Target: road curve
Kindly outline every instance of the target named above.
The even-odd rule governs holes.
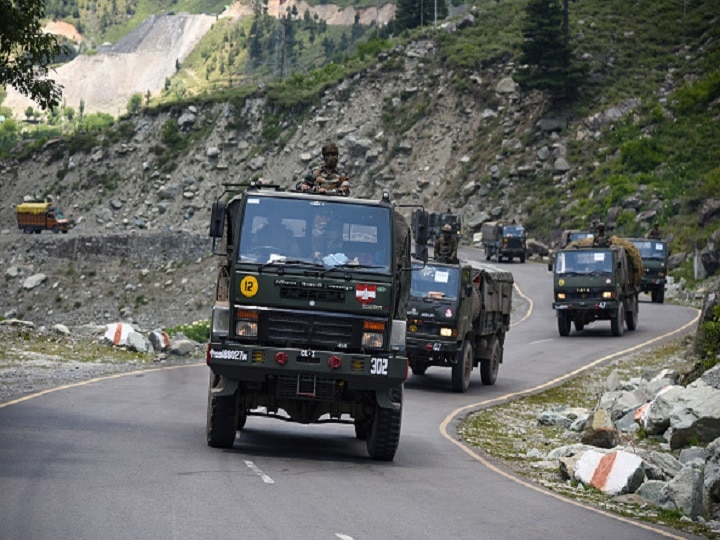
[[[665,341],[694,329],[698,311],[678,306],[641,303],[638,330],[612,338],[609,324],[594,323],[581,335],[559,338],[551,305],[551,278],[544,265],[502,264],[512,272],[523,296],[506,343],[505,357],[496,386],[482,386],[477,372],[467,394],[452,393],[449,370],[430,368],[425,376],[411,376],[406,384],[401,444],[393,463],[378,463],[367,458],[363,442],[356,441],[352,425],[305,426],[252,417],[230,451],[208,448],[204,434],[208,369],[202,364],[131,373],[68,387],[0,407],[0,520],[3,539],[196,539],[200,538],[307,539],[467,539],[630,538],[635,539],[686,538],[683,534],[616,517],[551,494],[511,476],[456,439],[455,422],[472,411],[541,386],[550,385],[593,364]],[[467,249],[462,255],[479,260],[479,252]]]

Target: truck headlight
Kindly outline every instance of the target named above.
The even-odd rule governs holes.
[[[229,306],[226,302],[225,304],[218,303],[213,306],[212,311],[211,331],[212,335],[211,337],[212,341],[216,341],[220,339],[227,338],[229,331]]]
[[[362,347],[370,349],[380,349],[383,347],[384,337],[382,333],[372,332],[363,332],[362,337]]]
[[[454,332],[452,328],[442,327],[440,329],[440,335],[444,337],[452,337]]]
[[[566,299],[566,295],[564,292],[560,292],[556,294],[557,301],[558,300],[564,300]]]
[[[614,299],[615,297],[615,292],[613,291],[603,291],[601,296],[602,296],[603,299]]]
[[[250,310],[238,310],[236,313],[236,322],[235,333],[238,337],[245,338],[256,338],[258,335],[258,312]]]

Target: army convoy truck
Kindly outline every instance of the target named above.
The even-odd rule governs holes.
[[[405,349],[406,312],[410,275],[410,229],[386,196],[379,201],[284,192],[273,186],[251,186],[224,202],[220,199],[213,205],[209,235],[223,246],[212,315],[211,336],[206,358],[210,371],[206,428],[207,442],[211,447],[231,448],[249,416],[261,415],[304,424],[332,422],[354,424],[356,438],[365,441],[371,459],[392,461],[399,443],[404,383],[409,373]],[[238,187],[226,186],[231,193]]]
[[[481,227],[482,243],[487,261],[495,257],[498,262],[504,259],[512,261],[516,256],[522,264],[526,261],[527,254],[526,232],[524,227],[514,222],[502,221],[493,221],[483,223]]]
[[[650,294],[652,303],[664,303],[665,289],[667,277],[668,263],[668,252],[666,242],[658,239],[641,239],[632,238],[628,239],[638,248],[642,259],[644,270],[641,280],[641,291]]]
[[[577,332],[582,332],[586,325],[599,320],[610,321],[612,336],[622,336],[626,324],[628,330],[635,330],[638,325],[640,281],[643,270],[639,252],[632,243],[624,239],[613,237],[610,244],[604,247],[593,246],[592,240],[577,242],[557,252],[554,263],[549,263],[548,269],[553,272],[554,296],[553,307],[556,312],[559,336],[568,336],[573,324]]]
[[[479,365],[482,384],[493,385],[496,381],[500,364],[503,360],[504,342],[509,329],[512,304],[513,277],[511,273],[492,267],[474,267],[468,264],[417,263],[413,263],[411,282],[411,296],[407,314],[407,353],[413,374],[423,375],[430,366],[450,367],[452,387],[455,392],[466,392],[469,386],[472,370]]]
[[[61,211],[48,202],[43,202],[39,203],[22,203],[16,206],[16,216],[19,229],[24,233],[32,233],[39,234],[46,229],[56,234],[61,232],[66,234],[70,228],[69,221],[64,216]]]

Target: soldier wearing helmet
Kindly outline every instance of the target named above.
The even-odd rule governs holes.
[[[324,162],[323,166],[319,167],[313,168],[296,184],[296,190],[303,192],[309,191],[311,192],[332,195],[349,196],[349,177],[342,171],[338,167],[338,158],[339,154],[337,144],[329,143],[322,146],[322,154]]]
[[[597,230],[593,239],[593,246],[602,247],[606,247],[610,246],[610,242],[608,237],[606,236],[605,227],[605,223],[599,223],[597,226]]]
[[[441,227],[442,235],[436,240],[434,248],[434,257],[435,261],[454,264],[458,262],[457,253],[457,247],[458,245],[457,238],[453,233],[452,228],[450,224],[446,224]]]

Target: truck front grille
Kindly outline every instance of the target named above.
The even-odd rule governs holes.
[[[336,290],[316,289],[291,286],[282,286],[280,289],[280,297],[288,299],[311,300],[318,300],[328,302],[345,302],[345,291],[341,290]]]
[[[326,401],[334,401],[337,390],[335,380],[323,378],[312,375],[300,375],[295,376],[286,376],[284,375],[277,377],[276,394],[278,398],[303,399]]]
[[[307,349],[315,349],[350,352],[360,351],[360,321],[341,317],[318,316],[311,313],[297,313],[269,312],[261,319],[261,340],[268,345],[297,347]]]

